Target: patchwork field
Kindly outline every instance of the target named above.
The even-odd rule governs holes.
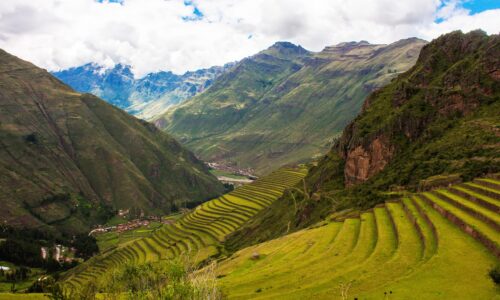
[[[241,250],[219,264],[218,274],[222,286],[230,299],[477,299],[500,299],[500,292],[488,275],[489,271],[499,264],[500,252],[500,179],[478,179],[473,182],[409,196],[398,201],[390,202],[341,221],[332,220],[287,236]]]
[[[69,288],[78,288],[91,281],[96,281],[104,272],[127,262],[141,263],[172,258],[187,253],[193,255],[193,259],[200,262],[218,253],[220,244],[228,234],[239,228],[243,223],[268,206],[281,195],[285,189],[298,183],[306,174],[306,169],[281,169],[250,184],[238,188],[232,192],[207,202],[199,206],[193,211],[179,219],[175,224],[163,226],[145,238],[139,239],[122,245],[116,249],[106,252],[102,255],[95,257],[67,273],[64,278]]]

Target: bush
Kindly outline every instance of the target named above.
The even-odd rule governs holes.
[[[40,246],[35,243],[31,243],[28,241],[19,240],[15,239],[8,239],[0,244],[0,257],[4,260],[9,261],[16,264],[29,266],[32,267],[41,267],[44,265],[44,261],[40,255]]]
[[[71,244],[73,247],[77,249],[76,256],[84,259],[88,259],[99,252],[99,250],[96,239],[94,237],[90,236],[87,234],[79,234],[81,235],[76,235]]]
[[[494,282],[498,285],[500,284],[500,265],[497,265],[496,267],[489,272],[489,275]]]
[[[195,270],[192,264],[186,258],[179,258],[177,259],[143,264],[139,265],[135,264],[128,264],[116,269],[112,270],[108,276],[104,276],[105,280],[99,283],[93,284],[86,284],[82,290],[73,290],[63,289],[58,283],[51,288],[51,299],[63,300],[72,299],[95,299],[98,292],[106,295],[106,299],[132,299],[137,300],[174,299],[178,300],[189,299],[217,300],[222,298],[222,294],[217,288],[215,272],[215,263],[210,264],[201,270]]]

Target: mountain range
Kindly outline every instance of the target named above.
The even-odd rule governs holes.
[[[161,299],[498,299],[500,269],[500,36],[477,30],[465,34],[457,30],[428,42],[413,37],[387,45],[376,45],[363,41],[337,44],[315,53],[288,42],[278,42],[265,50],[221,69],[179,76],[165,71],[135,79],[129,66],[118,65],[109,70],[92,64],[58,73],[73,86],[107,96],[106,101],[88,93],[80,93],[47,72],[0,49],[0,203],[0,299],[64,299],[128,298]],[[253,168],[259,176],[249,183],[248,179],[230,191],[213,176],[231,168]],[[199,158],[224,164],[229,168],[214,172]],[[129,218],[120,217],[125,210]]]
[[[118,64],[111,68],[104,67],[94,63],[89,63],[81,66],[54,72],[52,74],[79,92],[91,93],[120,108],[125,110],[131,114],[146,120],[165,112],[173,105],[178,104],[208,88],[216,78],[232,66],[232,62],[220,67],[215,66],[207,69],[202,69],[178,75],[168,71],[150,73],[141,78],[135,78],[132,68],[128,65]]]
[[[88,232],[89,228],[110,218],[120,209],[153,214],[162,214],[174,211],[181,207],[191,207],[223,192],[223,186],[208,170],[206,166],[171,137],[157,129],[154,125],[138,119],[90,94],[80,94],[61,82],[49,73],[4,51],[0,51],[0,190],[0,199],[3,206],[0,215],[3,225],[25,228],[36,228],[59,231],[68,234]]]
[[[163,115],[153,119],[156,125],[174,136],[204,160],[219,162],[243,168],[254,168],[257,174],[264,174],[280,166],[307,161],[312,157],[320,156],[332,145],[332,141],[361,109],[364,98],[371,92],[381,87],[393,78],[413,66],[420,50],[427,42],[412,37],[387,45],[375,45],[364,41],[344,43],[329,47],[318,53],[311,52],[301,47],[288,42],[279,42],[264,51],[242,60],[218,78],[211,87],[204,92],[174,107]]]
[[[206,202],[181,216],[177,221],[132,242],[124,243],[89,260],[64,274],[60,281],[68,289],[88,293],[88,286],[94,286],[93,290],[118,295],[133,291],[137,286],[119,286],[116,282],[147,281],[146,272],[134,272],[134,266],[146,266],[142,270],[151,269],[165,261],[171,263],[188,256],[202,267],[189,275],[203,282],[202,290],[210,279],[214,287],[200,299],[223,299],[223,295],[234,299],[493,299],[498,295],[500,196],[500,36],[474,31],[469,33],[453,32],[442,36],[423,46],[414,65],[391,79],[387,84],[369,93],[363,102],[360,113],[348,123],[328,151],[316,160],[293,168],[281,168],[231,192]],[[266,80],[289,75],[310,54],[298,46],[280,43],[272,47],[273,55],[264,55],[257,61],[233,69],[254,67],[246,76],[247,81],[228,78],[243,94],[241,106],[249,105],[259,84],[249,74],[275,74]],[[160,298],[149,285],[145,290],[152,299]],[[225,81],[218,81],[205,93],[195,98],[200,98]],[[275,63],[263,72],[263,61]],[[344,44],[337,47],[358,47],[353,44]],[[199,112],[199,119],[210,118]],[[218,95],[230,94],[226,88]],[[118,277],[116,272],[124,272],[126,276]],[[287,63],[277,64],[285,56]]]
[[[226,244],[229,249],[235,249],[276,237],[294,230],[306,227],[326,218],[329,214],[371,208],[387,200],[405,197],[410,192],[431,190],[437,187],[470,180],[477,177],[500,172],[500,60],[500,35],[489,36],[482,31],[473,31],[467,34],[457,31],[442,36],[423,47],[415,65],[382,88],[370,94],[364,102],[361,113],[347,125],[330,150],[322,157],[312,164],[300,190],[276,202],[267,210],[262,212],[242,229],[229,238]]]

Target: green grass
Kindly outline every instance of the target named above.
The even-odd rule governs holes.
[[[497,230],[496,230],[491,227],[486,223],[476,218],[465,211],[439,198],[432,194],[428,193],[423,193],[421,197],[425,197],[445,210],[451,213],[466,223],[471,227],[484,235],[498,246],[500,246],[500,235]]]
[[[500,193],[499,191],[495,189],[481,184],[470,182],[466,183],[466,186],[473,187],[474,187],[480,190],[484,191],[489,192],[492,194],[498,196],[496,197],[500,197]]]
[[[397,43],[386,46],[374,45],[362,48],[367,51],[368,47],[370,54],[358,54],[359,49],[354,49],[347,55],[332,52],[310,53],[301,52],[284,54],[269,49],[243,60],[234,68],[220,77],[209,90],[191,99],[160,117],[157,123],[164,127],[166,131],[183,140],[190,149],[207,161],[223,157],[228,161],[237,162],[238,166],[254,168],[258,174],[265,174],[281,166],[308,161],[311,157],[323,155],[330,147],[332,137],[339,135],[344,127],[359,113],[363,102],[370,90],[376,89],[389,81],[397,75],[386,71],[390,69],[407,70],[415,63],[419,50],[425,43],[421,40],[414,39],[405,43]]]
[[[490,207],[491,205],[494,209],[496,206],[496,210],[499,211],[500,209],[500,201],[487,196],[466,188],[466,186],[455,186],[454,188],[467,194],[480,200],[486,202]]]
[[[285,188],[298,183],[306,174],[304,170],[288,169],[282,169],[221,197],[202,204],[197,207],[191,212],[179,217],[175,223],[150,230],[141,228],[118,235],[109,233],[99,238],[102,246],[108,249],[117,248],[100,256],[94,257],[86,263],[68,272],[65,276],[68,285],[79,286],[90,280],[98,280],[104,271],[108,271],[123,264],[128,261],[139,263],[153,262],[162,259],[171,259],[183,254],[187,254],[193,257],[198,262],[219,254],[221,243],[227,235],[233,232],[248,220],[279,197]],[[260,185],[270,187],[269,192],[264,188],[259,188]]]
[[[29,268],[30,273],[26,279],[15,284],[15,288],[17,292],[23,292],[31,286],[33,282],[43,275],[47,273],[43,269],[37,268]],[[0,293],[11,292],[12,283],[5,280],[5,277],[0,277]],[[20,267],[21,266],[5,261],[0,261],[0,266],[8,267],[12,270]]]
[[[493,223],[500,224],[500,214],[473,202],[463,198],[450,192],[446,190],[437,190],[436,192],[447,197],[451,199],[460,205],[464,206],[464,207],[473,211]]]
[[[2,143],[0,150],[0,188],[5,209],[0,211],[0,220],[13,220],[11,226],[43,230],[60,238],[87,233],[94,225],[104,223],[118,209],[142,210],[147,214],[170,214],[172,204],[186,203],[192,205],[221,194],[224,190],[223,186],[200,160],[170,136],[160,131],[152,124],[136,118],[92,95],[77,93],[43,69],[0,50],[0,89],[5,98],[2,102],[0,136]]]
[[[500,239],[500,234],[484,223],[480,226],[476,218],[429,193],[423,193],[396,201],[389,202],[360,214],[359,218],[348,218],[342,222],[332,221],[240,250],[220,262],[218,270],[220,284],[230,299],[342,299],[341,288],[348,286],[348,299],[498,299],[499,291],[487,274],[499,261],[480,241],[473,238],[450,221],[424,200],[424,196],[452,211],[469,225],[492,234],[493,239]],[[457,200],[466,201],[449,192],[442,191]]]
[[[115,232],[109,232],[96,235],[97,242],[100,252],[104,252],[115,247],[118,247],[122,245],[138,239],[146,237],[156,230],[160,229],[163,225],[158,222],[152,222],[146,227],[140,227],[127,231],[119,233]]]
[[[433,224],[427,217],[424,213],[421,207],[412,200],[408,198],[402,199],[403,204],[407,209],[413,220],[414,220],[417,231],[420,231],[422,242],[424,249],[422,254],[424,261],[430,258],[436,253],[438,246],[438,237],[435,228]]]

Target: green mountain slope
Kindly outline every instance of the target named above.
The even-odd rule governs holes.
[[[164,225],[144,238],[133,241],[108,250],[64,274],[63,280],[67,287],[76,290],[83,288],[91,282],[99,285],[108,283],[109,275],[117,268],[128,263],[142,264],[148,262],[155,262],[160,260],[191,257],[195,263],[205,262],[212,257],[221,256],[221,245],[227,235],[236,230],[260,211],[264,210],[273,202],[280,197],[286,189],[296,184],[306,175],[306,168],[287,169],[283,168],[250,184],[240,187],[235,190],[220,197],[204,203],[192,211],[185,214],[173,224]]]
[[[499,263],[500,249],[500,233],[497,229],[499,225],[500,183],[498,179],[488,178],[429,193],[414,194],[397,201],[390,201],[369,210],[328,220],[306,229],[263,243],[240,250],[218,264],[217,275],[229,299],[498,299],[498,287],[488,274]],[[475,192],[465,189],[472,184],[476,186]],[[489,205],[482,206],[481,199],[488,199]],[[486,194],[495,192],[496,197],[488,198]]]
[[[362,102],[368,93],[383,85],[400,72],[405,71],[413,65],[424,42],[417,39],[407,39],[388,45],[371,45],[366,42],[341,44],[325,48],[321,53],[312,53],[290,43],[278,43],[256,55],[243,60],[216,81],[212,87],[155,121],[157,125],[178,138],[203,159],[231,163],[244,168],[250,167],[262,174],[282,165],[299,162],[326,152],[331,145],[331,138],[340,133],[343,128],[361,109]]]
[[[130,208],[148,213],[170,212],[173,202],[178,206],[191,206],[223,192],[222,186],[208,171],[204,164],[172,138],[156,129],[154,125],[139,120],[91,95],[76,93],[44,70],[0,50],[0,190],[0,198],[3,208],[0,213],[0,220],[9,225],[33,227],[47,227],[56,228],[68,233],[87,231],[90,224],[103,221],[113,210]]]
[[[491,172],[500,172],[500,74],[500,35],[489,36],[479,30],[466,34],[454,32],[440,37],[424,47],[415,66],[400,76],[382,89],[371,94],[365,102],[362,113],[346,128],[331,150],[311,168],[300,190],[275,203],[230,238],[227,247],[232,250],[277,236],[289,231],[313,224],[333,212],[349,209],[368,208],[407,191],[424,190],[436,184],[466,180]]]

